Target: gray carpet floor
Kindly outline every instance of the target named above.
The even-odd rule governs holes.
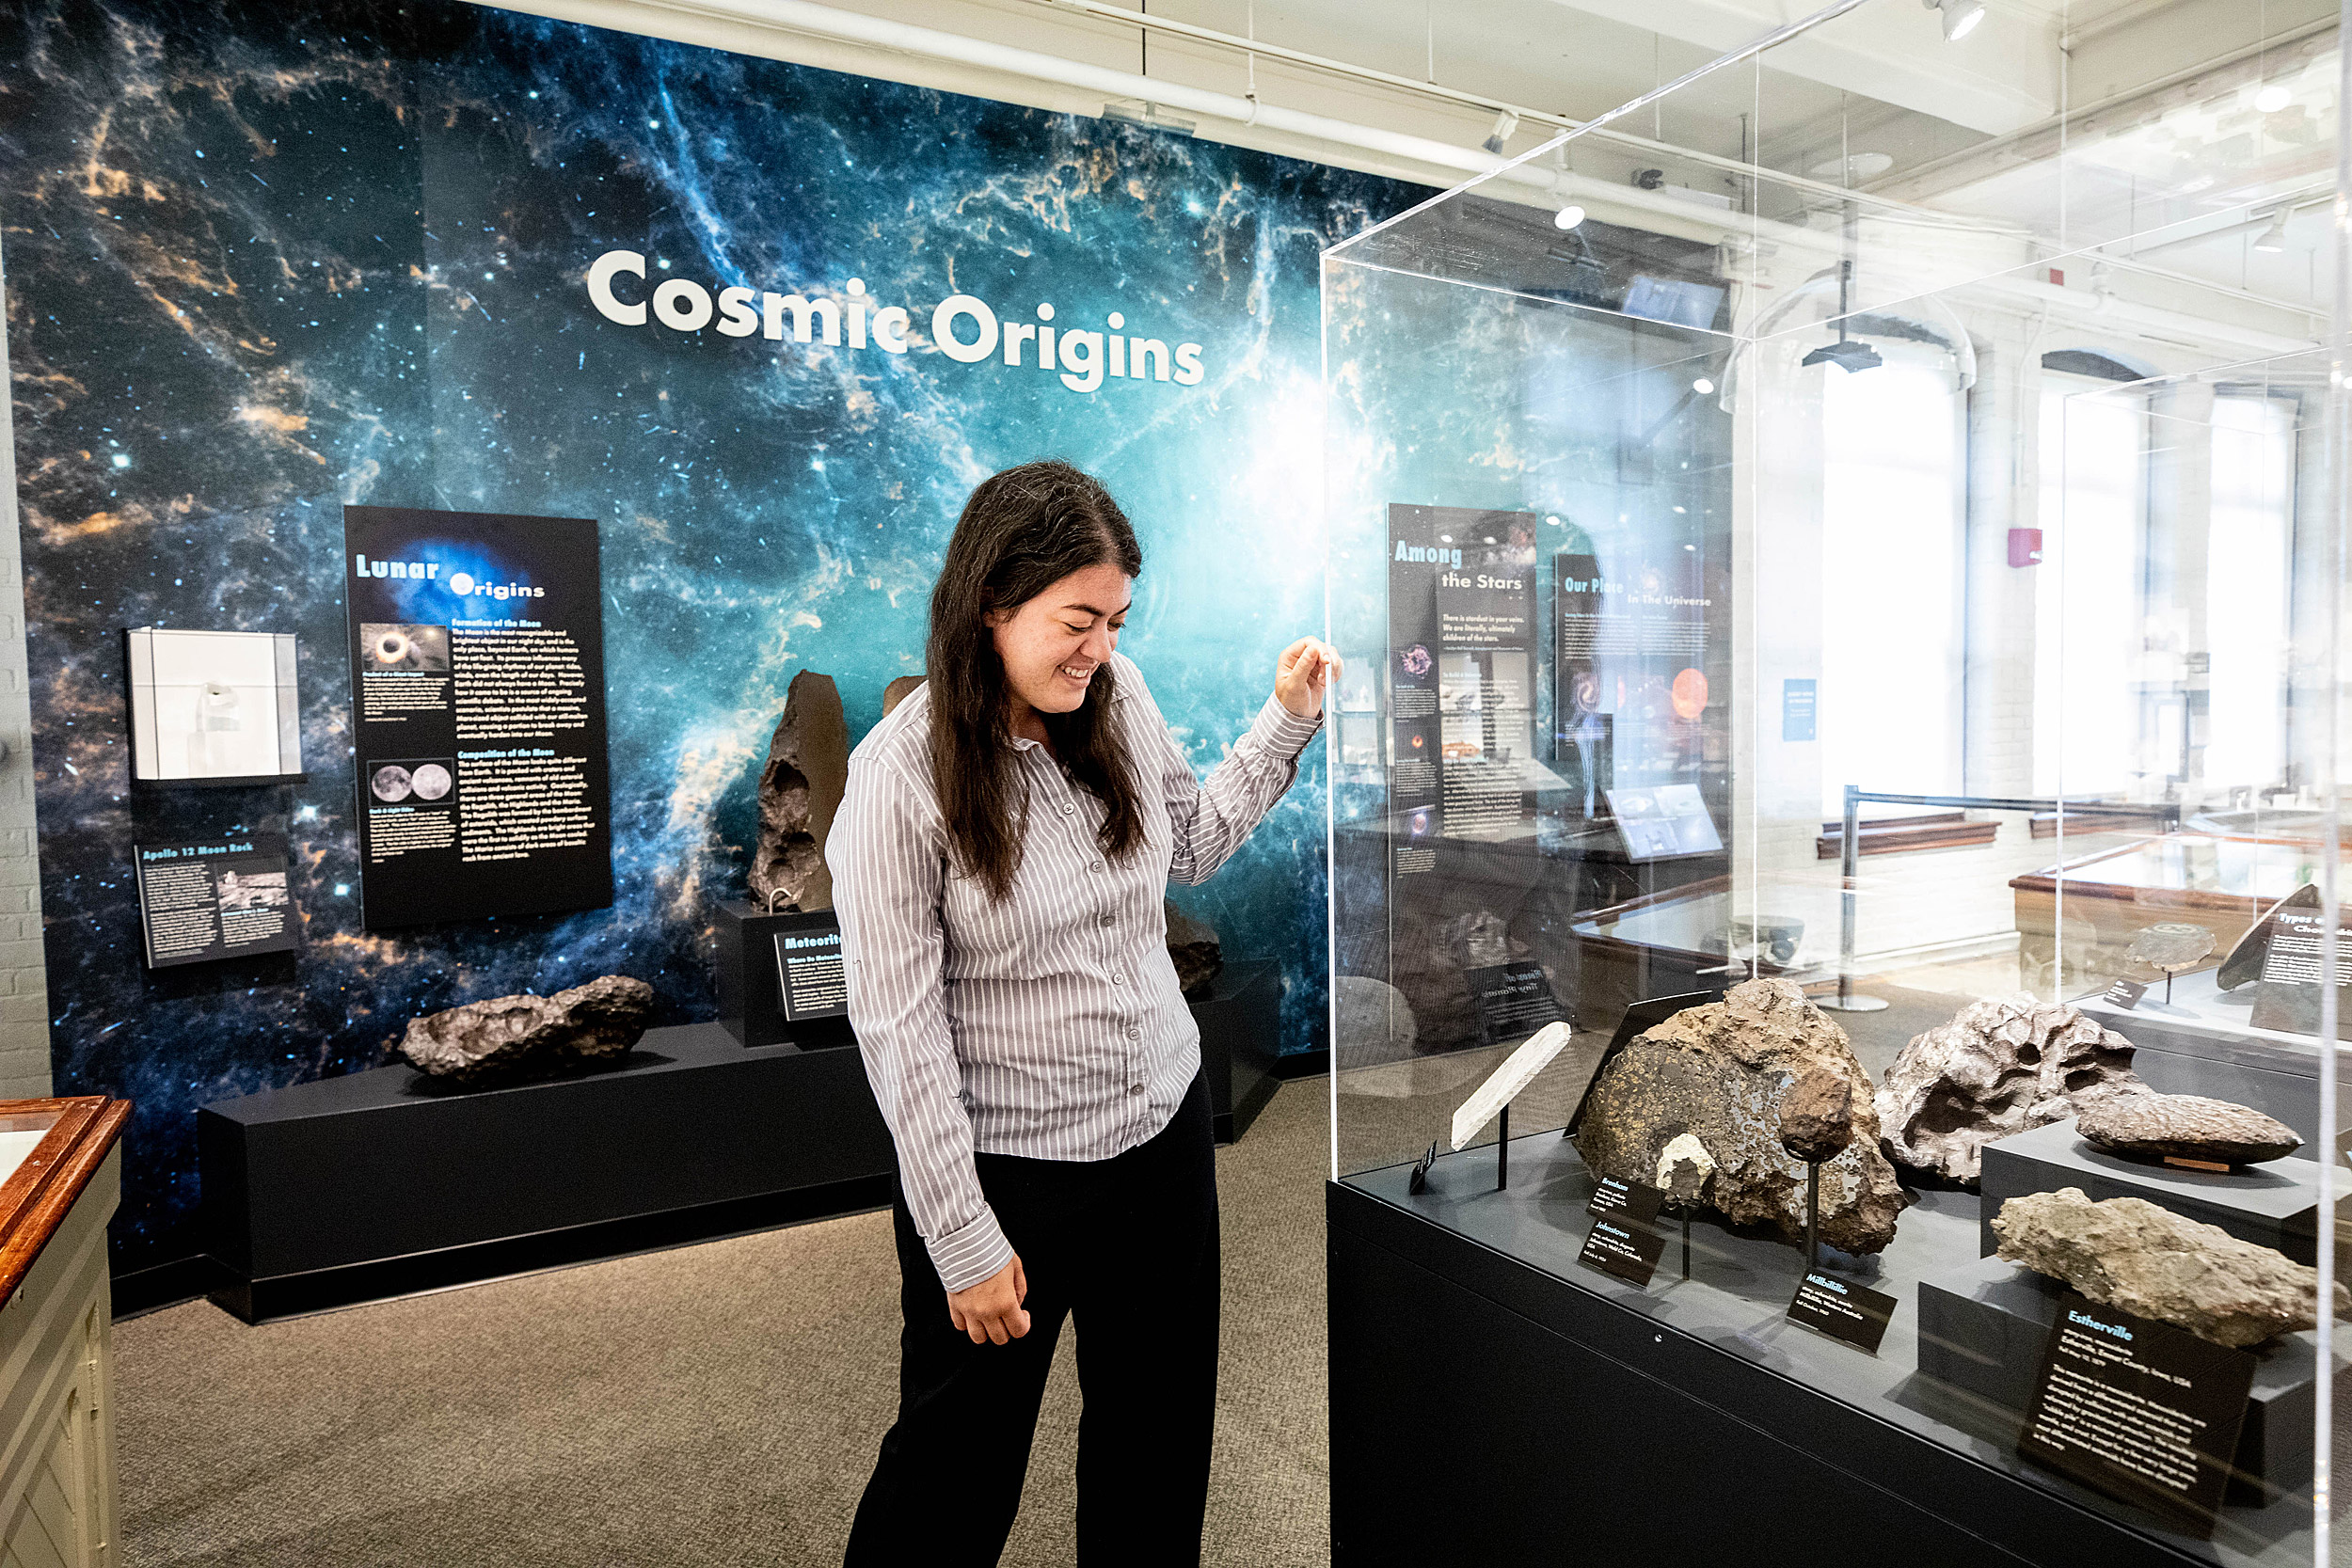
[[[206,1303],[188,1304],[116,1325],[123,1561],[130,1567],[301,1568],[834,1564],[896,1396],[898,1279],[887,1213],[861,1215],[251,1329]],[[1327,1084],[1312,1079],[1285,1085],[1240,1143],[1218,1155],[1224,1238],[1223,1371],[1205,1562],[1254,1568],[1324,1563],[1327,1558],[1322,1181],[1328,1168]],[[1078,1391],[1066,1331],[1041,1422],[1023,1509],[1004,1561],[1021,1568],[1059,1568],[1072,1560]]]

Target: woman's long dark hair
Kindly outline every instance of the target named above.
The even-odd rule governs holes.
[[[1027,800],[1013,766],[1006,674],[984,614],[1016,609],[1073,572],[1106,564],[1131,578],[1140,575],[1142,555],[1130,522],[1102,484],[1066,462],[1041,460],[1005,470],[977,485],[960,515],[931,602],[927,660],[931,706],[930,752],[938,794],[958,868],[979,880],[993,900],[1007,897],[1018,868]],[[1059,761],[1074,781],[1108,807],[1097,839],[1106,857],[1122,858],[1142,842],[1143,829],[1131,760],[1111,718],[1116,672],[1107,661],[1095,672],[1083,705],[1068,714],[1041,714]]]

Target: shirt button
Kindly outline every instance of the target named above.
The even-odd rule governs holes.
[[[1063,809],[1066,816],[1074,815],[1074,805],[1066,803]]]
[[[1130,1039],[1139,1038],[1140,1029],[1136,1026],[1130,1026],[1124,1031]]]
[[[1115,971],[1111,977],[1115,985],[1123,985],[1123,974]]]
[[[1144,1093],[1145,1089],[1143,1085],[1138,1084],[1131,1085],[1128,1091],[1130,1096],[1138,1096]]]
[[[1101,927],[1109,927],[1115,924],[1115,916],[1105,914],[1100,917],[1099,923]]]
[[[1099,861],[1092,863],[1089,868],[1091,871],[1098,872],[1104,870],[1104,863]]]

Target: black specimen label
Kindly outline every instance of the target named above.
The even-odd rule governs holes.
[[[2201,1536],[2211,1534],[2246,1412],[2256,1362],[2248,1353],[2212,1344],[2178,1328],[2101,1307],[2071,1294],[2062,1298],[2045,1346],[2042,1371],[2018,1445],[2019,1453],[2101,1491],[2144,1507]]]
[[[1875,1354],[1898,1304],[1894,1297],[1817,1271],[1805,1273],[1787,1314],[1788,1320]]]
[[[1596,1216],[1616,1215],[1645,1225],[1655,1221],[1665,1195],[1658,1188],[1612,1177],[1602,1177],[1588,1205],[1588,1212]]]
[[[1664,1248],[1663,1238],[1609,1217],[1597,1220],[1580,1255],[1578,1261],[1639,1286],[1648,1285]]]

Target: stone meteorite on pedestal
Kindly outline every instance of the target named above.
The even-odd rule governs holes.
[[[1688,1008],[1633,1040],[1611,1063],[1589,1093],[1575,1143],[1594,1175],[1646,1183],[1661,1180],[1661,1160],[1672,1148],[1686,1158],[1693,1137],[1713,1167],[1702,1176],[1701,1201],[1735,1224],[1771,1226],[1790,1245],[1803,1245],[1806,1213],[1806,1166],[1784,1148],[1784,1107],[1792,1098],[1807,1111],[1800,1141],[1823,1151],[1839,1143],[1836,1106],[1846,1106],[1846,1140],[1820,1166],[1821,1242],[1848,1254],[1876,1253],[1893,1240],[1898,1215],[1909,1201],[1882,1151],[1867,1077],[1842,1031],[1788,981],[1758,978],[1733,988],[1721,1002]],[[1678,1185],[1689,1182],[1705,1163],[1692,1160]]]
[[[1913,1037],[1890,1069],[1875,1101],[1889,1157],[1903,1165],[1974,1186],[1980,1178],[1980,1150],[1984,1144],[2075,1116],[2108,1101],[2153,1092],[2131,1069],[2132,1042],[2062,1004],[2043,1004],[2022,990],[2000,999],[1975,1002],[1963,1007],[1949,1022]]]
[[[2253,1346],[2278,1334],[2313,1327],[2317,1321],[2317,1272],[2280,1254],[2129,1196],[2094,1203],[2077,1187],[2008,1199],[1993,1222],[2001,1259],[2066,1283],[2092,1302],[2181,1327],[2215,1343],[2234,1347]],[[2335,1285],[2335,1313],[2352,1310],[2352,1295],[2341,1282]]]
[[[548,997],[516,994],[467,1005],[411,1021],[398,1048],[412,1065],[436,1080],[459,1087],[473,1087],[563,1070],[626,1053],[641,1038],[651,1017],[654,992],[647,983],[627,976],[605,976]]]
[[[759,782],[759,832],[750,877],[753,902],[760,911],[817,911],[832,909],[831,873],[822,859],[822,846],[845,790],[850,743],[838,692],[831,676],[804,671],[793,676]]]
[[[2241,1104],[2191,1095],[2152,1094],[2116,1099],[2083,1111],[2076,1118],[2076,1131],[2086,1140],[2109,1151],[2233,1164],[2264,1163],[2291,1155],[2303,1144],[2300,1134],[2268,1116]]]

